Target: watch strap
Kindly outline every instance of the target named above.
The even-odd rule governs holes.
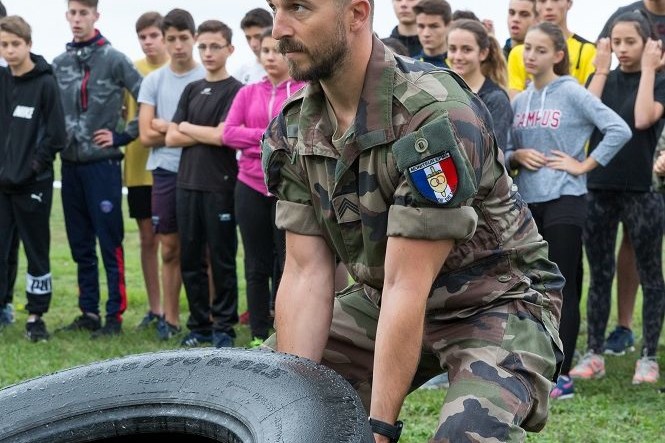
[[[394,425],[369,417],[369,423],[373,433],[379,434],[389,438],[392,443],[397,443],[400,437],[402,431],[403,425],[403,421],[397,421]]]

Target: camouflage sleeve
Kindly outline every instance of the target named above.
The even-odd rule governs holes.
[[[389,214],[387,235],[392,236],[402,236],[411,238],[468,240],[475,233],[478,217],[476,210],[472,205],[478,191],[485,159],[491,148],[495,148],[494,140],[485,123],[486,108],[467,103],[447,101],[447,108],[433,113],[430,109],[421,112],[428,117],[415,116],[413,120],[422,122],[417,129],[394,143],[392,149],[401,175],[401,182],[397,188]]]
[[[298,160],[295,144],[297,133],[293,136],[293,143],[290,143],[283,115],[279,115],[269,125],[263,136],[261,145],[262,165],[267,188],[271,194],[275,195],[278,199],[276,210],[276,224],[278,228],[304,235],[321,236],[322,232],[313,207],[311,193],[303,170]]]
[[[119,53],[116,65],[116,71],[115,76],[124,87],[131,94],[134,99],[138,99],[140,87],[143,77],[129,58],[123,54]],[[138,116],[136,116],[126,123],[125,130],[126,134],[134,139],[138,137],[139,133],[138,128]]]

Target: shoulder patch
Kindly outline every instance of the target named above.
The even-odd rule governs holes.
[[[404,174],[412,189],[417,200],[423,203],[438,205],[451,206],[460,204],[474,196],[477,190],[477,185],[473,168],[466,155],[460,147],[447,113],[438,117],[427,123],[416,131],[398,140],[393,144],[392,149],[399,171]]]
[[[428,200],[437,203],[447,203],[455,196],[458,186],[458,178],[456,168],[450,152],[446,151],[440,155],[410,167],[408,171],[411,181],[420,194]]]

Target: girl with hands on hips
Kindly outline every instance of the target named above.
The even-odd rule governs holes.
[[[648,17],[638,11],[622,13],[614,20],[609,33],[610,39],[601,39],[598,44],[596,70],[589,83],[589,91],[620,116],[631,129],[631,136],[623,148],[602,168],[597,168],[587,174],[587,205],[588,215],[584,231],[584,243],[590,270],[590,282],[587,303],[594,308],[588,310],[587,354],[570,373],[573,377],[590,378],[604,370],[605,335],[610,312],[612,286],[617,262],[615,258],[617,231],[620,222],[624,229],[622,252],[629,237],[628,246],[634,251],[635,261],[644,299],[642,316],[643,332],[642,350],[636,364],[632,384],[655,383],[659,375],[656,352],[665,313],[665,284],[662,273],[662,242],[665,219],[662,196],[652,191],[652,175],[654,151],[660,134],[658,122],[663,115],[665,100],[665,75],[658,72],[665,63],[662,46]],[[589,155],[593,156],[604,144],[603,135],[595,131],[589,142]],[[609,46],[618,60],[618,68],[610,69]],[[615,331],[629,328],[630,324],[620,323]],[[620,299],[622,305],[629,303]]]
[[[518,189],[529,207],[540,232],[549,245],[549,258],[557,264],[566,281],[563,291],[563,302],[559,332],[564,348],[564,360],[556,387],[551,391],[550,396],[557,399],[564,393],[562,386],[570,387],[569,371],[571,367],[580,324],[579,304],[581,296],[577,283],[582,249],[582,235],[586,214],[586,172],[608,163],[630,137],[630,130],[622,119],[569,75],[570,65],[565,37],[559,27],[551,23],[543,22],[531,28],[526,34],[524,46],[524,65],[533,80],[526,90],[517,95],[512,102],[514,117],[505,154],[507,168],[512,169]],[[593,155],[587,157],[585,149],[587,141],[595,129],[604,134],[603,143]]]

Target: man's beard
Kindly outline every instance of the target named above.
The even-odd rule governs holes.
[[[297,63],[287,58],[290,76],[297,81],[317,81],[329,79],[345,60],[348,52],[348,43],[344,34],[343,28],[339,26],[336,33],[335,38],[328,40],[326,46],[319,48],[313,48],[311,52],[302,43],[286,38],[279,40],[278,45],[279,51],[283,54],[290,52],[301,52],[309,56],[311,64],[308,68],[299,68]]]

